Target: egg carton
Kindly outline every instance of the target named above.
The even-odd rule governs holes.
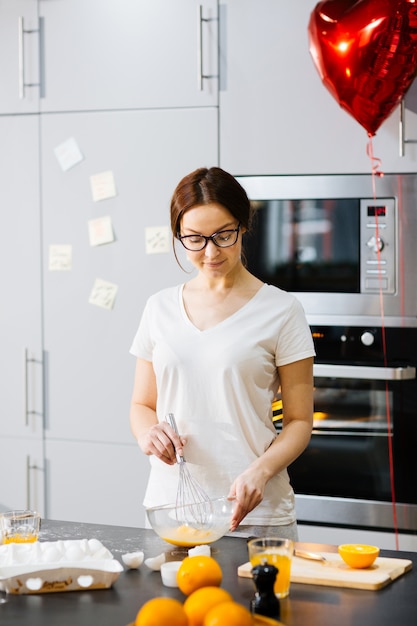
[[[111,587],[118,578],[123,567],[97,539],[83,539],[52,542],[36,542],[29,544],[9,544],[0,546],[0,588],[10,594],[33,594],[68,591],[102,589]]]

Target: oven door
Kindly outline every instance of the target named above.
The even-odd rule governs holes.
[[[288,468],[294,491],[303,498],[302,512],[305,520],[323,523],[343,523],[347,525],[367,525],[363,520],[368,518],[368,525],[389,528],[393,525],[392,514],[392,499],[399,503],[401,526],[415,524],[410,517],[409,506],[417,513],[417,432],[415,411],[416,391],[415,367],[385,368],[347,365],[317,364],[315,368],[315,407],[313,432],[308,449]],[[333,504],[338,501],[350,502],[342,517],[335,520],[335,513],[327,514],[332,509],[322,504],[309,514],[307,504],[309,497],[312,503],[316,497],[331,499]]]

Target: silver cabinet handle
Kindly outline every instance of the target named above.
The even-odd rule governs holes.
[[[18,20],[18,78],[19,98],[24,100],[25,96],[25,87],[31,87],[40,86],[40,83],[26,83],[25,78],[25,71],[24,48],[24,38],[26,34],[40,33],[40,28],[36,29],[24,29],[24,17],[19,15]]]
[[[217,18],[203,18],[203,6],[198,4],[198,87],[201,92],[203,89],[203,79],[217,78],[217,75],[204,74],[203,63],[203,23],[206,22],[217,21]]]
[[[318,377],[357,379],[384,380],[390,380],[394,381],[403,380],[411,380],[416,378],[416,368],[407,366],[403,367],[397,367],[393,368],[387,367],[363,366],[324,364],[314,364],[313,369],[313,376]]]
[[[29,356],[27,347],[24,351],[24,422],[25,426],[29,426],[29,415],[37,415],[42,416],[43,414],[34,410],[29,410],[29,401],[28,397],[29,395],[28,372],[28,363],[37,363],[43,366],[43,360],[38,360]]]
[[[405,127],[405,102],[404,97],[401,101],[400,106],[399,132],[399,156],[404,158],[405,152],[405,144],[413,144],[417,143],[417,139],[406,139],[405,134],[406,134]]]
[[[32,501],[31,494],[32,496],[31,479],[31,473],[33,469],[35,471],[43,469],[35,463],[31,465],[31,460],[29,454],[26,457],[26,507],[29,511],[32,507]],[[37,511],[38,507],[37,499],[35,497],[34,500],[33,506]]]
[[[31,507],[31,488],[30,473],[31,471],[30,458],[27,454],[26,461],[26,507],[29,511]]]
[[[22,99],[25,97],[25,87],[24,64],[24,18],[20,16],[18,19],[18,74],[19,94],[19,98]]]

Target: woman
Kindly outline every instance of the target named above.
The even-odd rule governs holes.
[[[142,451],[151,457],[151,473],[144,501],[146,507],[175,501],[179,474],[171,466],[176,464],[175,449],[186,457],[192,476],[198,480],[211,497],[227,496],[236,500],[230,527],[254,534],[260,531],[277,534],[297,539],[293,492],[286,469],[306,448],[311,435],[313,407],[312,367],[314,350],[310,331],[300,304],[293,296],[277,288],[263,283],[249,272],[242,261],[242,235],[250,229],[252,213],[247,195],[235,178],[219,167],[197,169],[179,182],[171,201],[171,226],[173,237],[184,246],[188,259],[197,271],[196,275],[182,285],[166,289],[149,298],[131,349],[137,360],[130,419],[132,431]],[[272,401],[280,386],[283,405],[283,430],[277,437],[272,420]],[[181,438],[176,435],[164,418],[170,412],[174,414]]]

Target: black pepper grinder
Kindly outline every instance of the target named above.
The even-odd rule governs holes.
[[[280,617],[280,603],[274,592],[274,584],[279,570],[273,565],[268,564],[265,559],[260,565],[255,566],[252,570],[252,576],[257,590],[254,599],[252,599],[250,604],[251,612],[273,618],[279,621]]]

